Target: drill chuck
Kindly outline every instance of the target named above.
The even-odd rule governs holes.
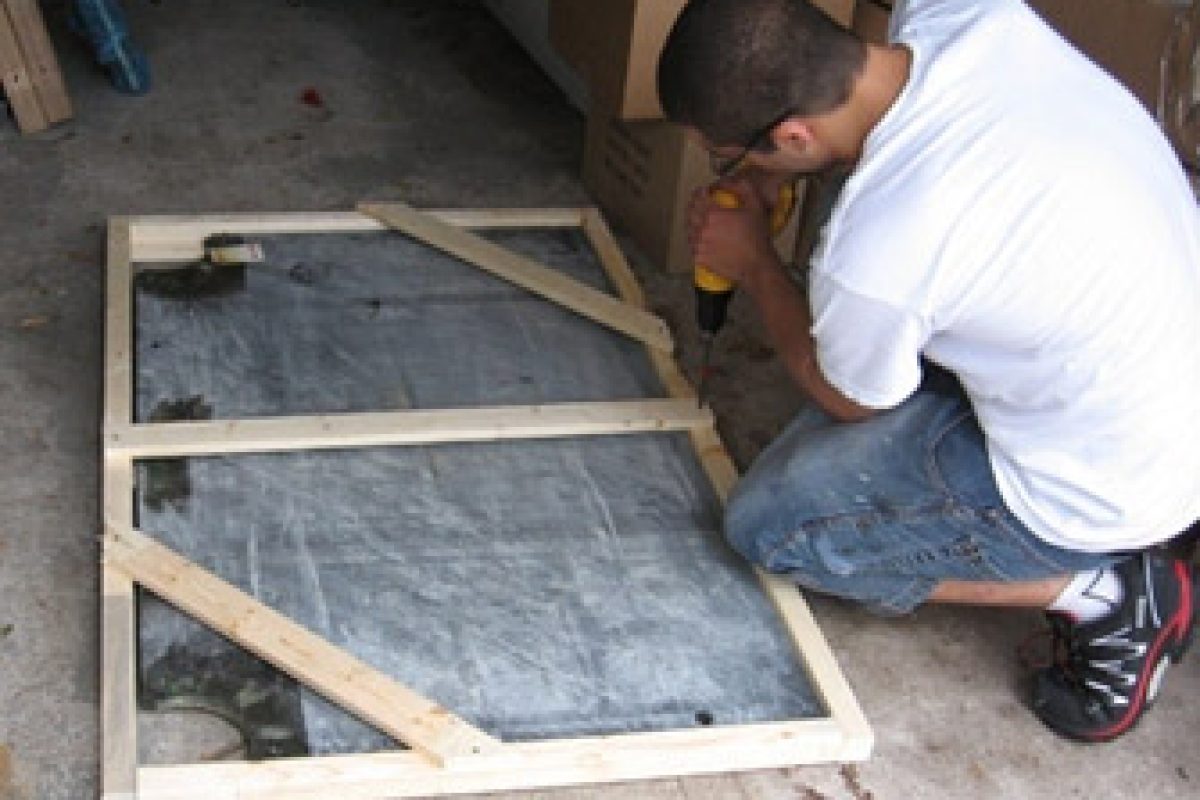
[[[734,292],[732,286],[724,291],[713,291],[697,286],[695,291],[697,319],[698,326],[703,333],[711,337],[715,335],[723,326],[726,320],[728,307]]]

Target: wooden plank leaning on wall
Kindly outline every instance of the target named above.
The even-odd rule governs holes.
[[[54,51],[37,0],[0,0],[0,76],[19,129],[26,134],[39,132],[72,116],[72,109]]]

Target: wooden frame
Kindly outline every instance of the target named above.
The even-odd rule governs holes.
[[[600,214],[594,208],[419,212],[399,204],[369,204],[363,213],[326,213],[113,218],[109,220],[103,441],[102,690],[102,796],[107,800],[229,800],[247,798],[384,798],[530,788],[865,759],[873,746],[872,733],[800,593],[786,580],[760,573],[762,584],[790,633],[814,689],[829,716],[793,721],[515,743],[501,742],[280,615],[133,528],[134,463],[137,458],[205,454],[625,433],[658,430],[687,431],[717,494],[724,499],[738,477],[706,410],[698,409],[693,390],[669,354],[670,339],[662,322],[648,313],[640,287]],[[670,397],[662,399],[476,409],[407,411],[176,423],[134,423],[132,415],[132,280],[136,262],[190,261],[199,255],[201,238],[211,233],[319,233],[378,230],[393,226],[642,341]],[[134,584],[139,583],[410,746],[409,751],[249,762],[139,767],[136,742]],[[564,279],[559,273],[503,250],[464,230],[477,227],[582,227],[621,300]]]

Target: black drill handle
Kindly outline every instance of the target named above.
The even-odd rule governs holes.
[[[716,334],[725,324],[729,304],[734,292],[732,288],[726,291],[717,292],[696,288],[697,322],[701,331],[711,336]]]

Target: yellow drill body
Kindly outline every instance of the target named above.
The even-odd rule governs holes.
[[[734,282],[698,263],[694,266],[694,284],[696,293],[697,319],[703,346],[702,366],[700,375],[699,400],[703,406],[713,339],[725,323],[729,303],[735,288]],[[770,233],[775,236],[786,226],[795,208],[796,201],[795,186],[785,182],[780,188],[779,196],[772,212],[770,223]],[[738,196],[727,189],[715,188],[710,191],[710,197],[716,205],[726,209],[737,209],[740,204]]]

